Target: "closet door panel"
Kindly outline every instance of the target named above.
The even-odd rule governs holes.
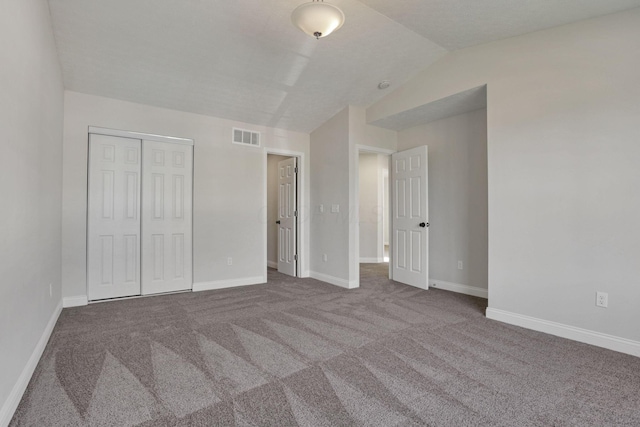
[[[140,204],[141,140],[93,134],[89,134],[89,163],[87,237],[87,291],[89,300],[96,300],[136,295],[140,295]]]
[[[143,247],[142,272],[142,294],[151,294],[192,289],[192,180],[193,146],[144,140],[143,145],[143,193],[142,224]]]

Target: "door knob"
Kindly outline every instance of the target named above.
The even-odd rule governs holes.
[[[422,222],[418,225],[423,228],[428,227],[429,227],[429,223]]]
[[[281,224],[281,222],[282,221],[278,220],[277,219],[276,224]]]

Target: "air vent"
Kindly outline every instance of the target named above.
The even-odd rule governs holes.
[[[242,129],[234,128],[233,131],[233,138],[232,142],[236,144],[248,145],[249,146],[260,147],[260,133]]]

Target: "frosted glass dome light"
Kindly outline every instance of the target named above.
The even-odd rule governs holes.
[[[302,4],[293,11],[291,18],[293,24],[307,34],[315,37],[318,39],[327,36],[342,26],[345,20],[345,16],[341,9],[331,4],[325,3],[321,0],[314,0],[311,2]]]

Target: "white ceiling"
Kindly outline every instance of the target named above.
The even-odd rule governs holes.
[[[360,0],[365,4],[448,50],[454,50],[524,34],[594,17],[621,11],[640,6],[640,1],[636,0],[404,0],[400,1],[378,0]]]
[[[348,104],[367,107],[451,50],[639,6],[640,0],[402,0],[329,0],[345,11],[346,25],[330,36],[317,41],[298,30],[290,23],[290,12],[304,0],[49,0],[55,35],[63,71],[65,87],[70,90],[173,109],[305,132],[310,132]],[[386,91],[377,89],[377,84],[384,79],[394,82]]]

